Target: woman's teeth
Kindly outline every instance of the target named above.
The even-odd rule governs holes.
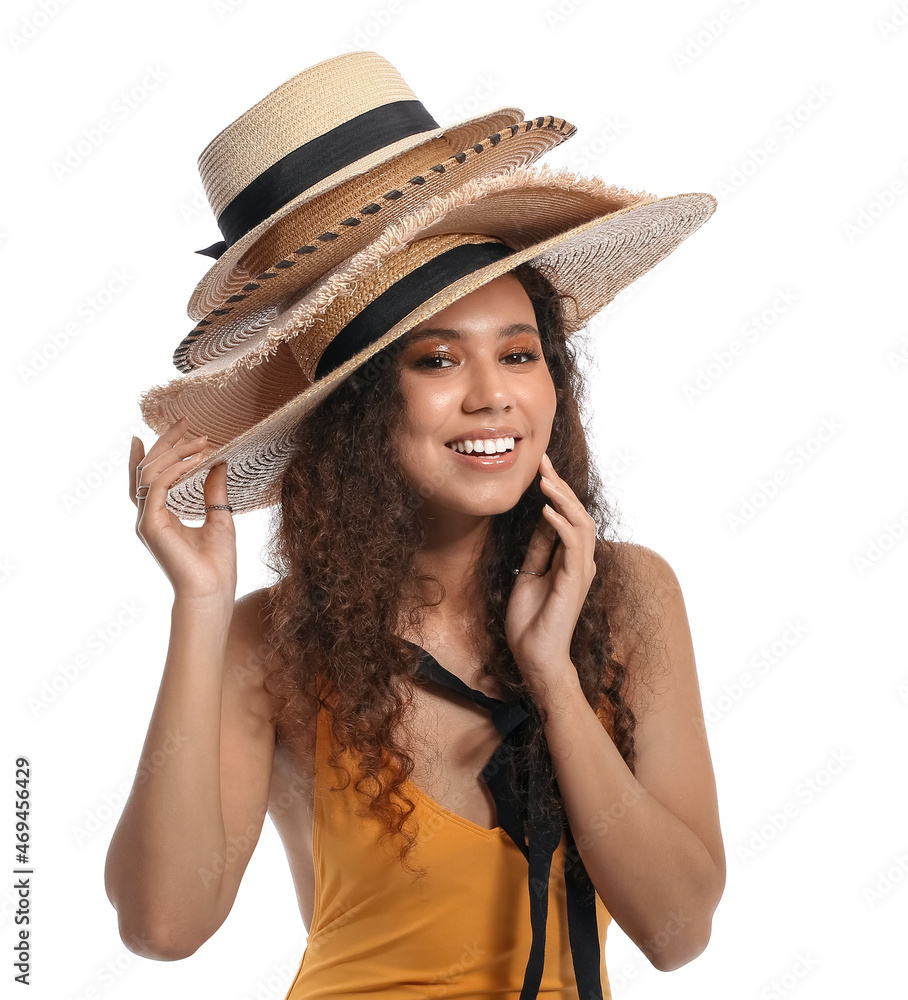
[[[512,451],[515,446],[515,440],[512,436],[502,438],[482,440],[482,439],[459,441],[450,443],[447,446],[459,452],[467,454],[475,453],[490,454]]]

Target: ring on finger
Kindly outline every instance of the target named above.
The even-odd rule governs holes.
[[[151,488],[151,486],[147,484],[138,486],[136,491],[135,496],[137,500],[146,498]],[[146,492],[140,494],[138,490],[145,490]]]

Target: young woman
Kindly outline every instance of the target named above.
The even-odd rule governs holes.
[[[591,956],[599,995],[609,995],[603,952],[606,923],[613,918],[659,970],[676,969],[704,951],[724,884],[725,862],[689,627],[679,583],[667,561],[645,547],[607,540],[615,522],[589,456],[581,416],[583,370],[565,334],[563,298],[537,268],[523,262],[417,323],[367,378],[348,377],[304,417],[282,481],[270,561],[278,582],[236,600],[235,538],[224,464],[213,466],[204,482],[205,523],[187,527],[165,506],[169,489],[197,460],[207,441],[186,436],[187,420],[173,422],[147,451],[135,438],[130,461],[130,494],[138,508],[137,532],[174,587],[170,645],[141,763],[178,732],[183,738],[164,768],[141,768],[111,844],[105,878],[125,943],[147,958],[176,959],[190,955],[217,930],[229,912],[268,811],[284,843],[309,940],[290,998],[384,996],[578,996],[580,955]],[[558,845],[549,867],[540,861],[538,839],[546,829]],[[527,820],[529,851],[514,832],[517,814]]]

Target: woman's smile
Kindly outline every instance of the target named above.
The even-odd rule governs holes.
[[[459,459],[466,463],[466,467],[480,471],[496,471],[511,468],[516,460],[516,448],[522,439],[508,434],[495,435],[491,434],[487,437],[471,437],[446,445]]]

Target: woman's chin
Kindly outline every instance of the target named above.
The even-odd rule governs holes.
[[[423,514],[436,519],[446,517],[457,517],[481,519],[508,512],[516,506],[524,492],[513,492],[509,491],[507,495],[501,494],[485,498],[469,497],[461,500],[432,498],[423,502],[420,506]]]

